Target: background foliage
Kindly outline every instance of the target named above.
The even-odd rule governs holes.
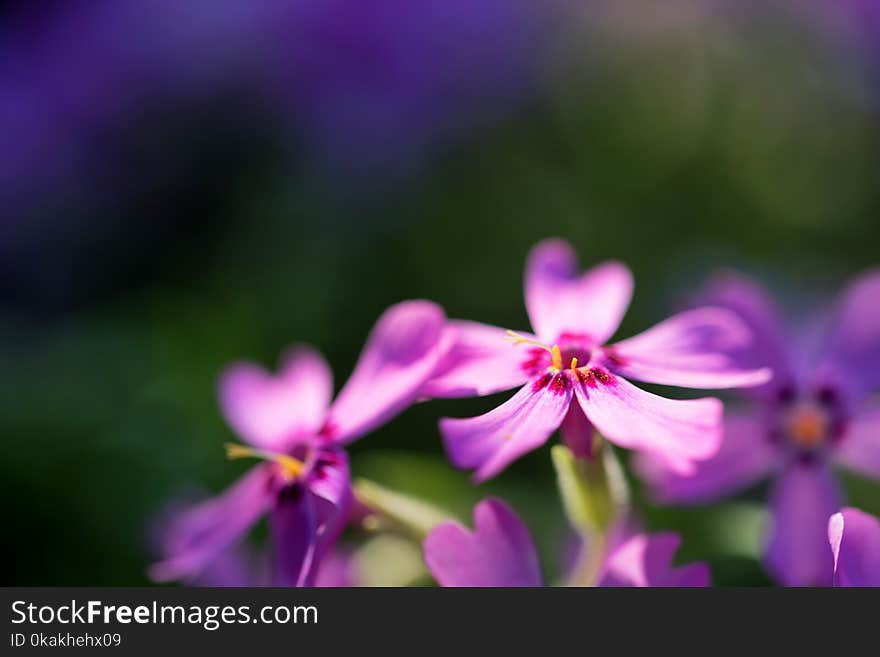
[[[416,19],[398,3],[382,0],[383,21],[353,13],[354,3],[330,1],[317,21],[298,1],[254,3],[292,11],[273,36],[284,48],[267,61],[250,46],[266,43],[265,23],[220,19],[242,9],[231,1],[191,4],[187,17],[146,10],[125,21],[95,18],[102,3],[9,3],[0,10],[0,105],[2,217],[0,248],[0,414],[4,446],[0,469],[7,584],[141,584],[150,558],[149,523],[171,498],[194,489],[220,490],[247,465],[223,459],[222,444],[234,437],[219,417],[214,395],[217,372],[232,359],[249,358],[271,366],[286,344],[304,340],[326,353],[339,384],[345,379],[376,316],[397,299],[420,297],[436,300],[453,316],[526,329],[521,280],[525,253],[537,240],[557,234],[574,242],[584,263],[617,256],[634,269],[637,293],[620,335],[639,331],[672,312],[717,268],[736,267],[761,277],[794,314],[824,301],[851,275],[877,263],[880,202],[880,117],[875,60],[852,0],[832,10],[807,3],[728,3],[717,1],[548,3],[541,17],[517,3],[472,3],[483,10]],[[564,556],[565,532],[547,449],[528,455],[491,483],[475,489],[444,461],[435,422],[440,415],[464,416],[491,408],[498,399],[422,403],[352,448],[355,473],[446,506],[467,519],[471,505],[490,491],[508,498],[532,525],[549,571]],[[685,534],[680,560],[708,559],[717,584],[766,584],[758,561],[762,496],[757,492],[710,509],[661,509],[638,494],[647,526]],[[75,52],[94,50],[96,62],[138,50],[139,64],[99,77],[92,60],[64,57],[68,29],[84,30]],[[850,477],[849,500],[868,511],[880,513],[880,489]],[[22,115],[43,123],[34,135],[60,134],[49,146],[26,131]],[[334,55],[294,46],[303,29]],[[363,70],[364,53],[382,52],[381,66]],[[53,98],[69,103],[42,113]]]

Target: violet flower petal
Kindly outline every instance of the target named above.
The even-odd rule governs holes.
[[[195,578],[224,551],[245,534],[271,506],[276,494],[273,483],[274,473],[272,464],[260,464],[246,473],[222,494],[179,513],[170,524],[163,541],[162,551],[165,558],[149,569],[150,578],[160,582]]]
[[[339,536],[345,528],[351,516],[353,504],[353,495],[348,457],[344,449],[325,451],[309,480],[309,490],[315,495],[317,520],[316,531],[316,567],[320,565],[327,553],[333,549]]]
[[[464,419],[441,418],[440,427],[449,459],[457,468],[476,469],[475,480],[481,482],[496,475],[510,463],[524,454],[542,445],[560,425],[567,411],[572,398],[571,385],[567,384],[557,389],[552,382],[545,388],[535,391],[535,384],[530,383],[523,387],[508,401],[483,415]]]
[[[833,567],[832,555],[827,546],[827,530],[828,518],[839,509],[841,496],[836,480],[827,465],[817,462],[795,462],[790,464],[774,483],[771,498],[772,523],[765,559],[767,567],[776,580],[784,586],[825,586],[831,584]]]
[[[790,384],[794,375],[784,322],[772,298],[761,285],[744,275],[736,273],[727,273],[713,278],[706,291],[700,298],[701,305],[719,306],[735,312],[750,327],[753,337],[751,345],[737,351],[734,356],[741,368],[750,369],[769,366],[775,375],[765,390],[770,394],[781,386]]]
[[[275,553],[275,584],[285,586],[314,586],[323,567],[325,559],[333,550],[339,537],[349,520],[353,499],[347,454],[341,449],[323,450],[308,477],[307,484],[289,488],[283,491],[271,515],[270,522]]]
[[[313,436],[323,424],[332,394],[332,375],[322,355],[307,346],[297,346],[287,353],[277,376],[273,376],[260,367],[250,363],[237,363],[226,369],[219,381],[219,401],[224,417],[240,437],[253,446],[274,451],[284,451],[297,441]]]
[[[470,531],[457,523],[449,522],[438,525],[430,532],[424,542],[424,556],[427,567],[440,585],[446,587],[542,587],[542,577],[537,553],[528,529],[512,509],[500,500],[489,498],[477,504],[474,510],[474,530]]]
[[[577,257],[572,246],[563,240],[551,239],[540,242],[534,247],[528,257],[525,276],[525,302],[532,327],[541,339],[552,344],[564,333],[584,334],[596,345],[604,344],[617,329],[628,307],[633,291],[633,279],[630,270],[620,262],[612,261],[601,264],[579,275]]]
[[[775,466],[779,450],[768,438],[764,419],[756,414],[734,413],[727,412],[724,418],[724,437],[718,453],[709,459],[696,462],[694,472],[684,477],[668,467],[665,462],[649,453],[641,453],[636,456],[635,467],[641,477],[649,484],[655,498],[661,502],[675,504],[704,504],[713,502],[746,488],[770,473]]]
[[[451,337],[445,329],[446,319],[443,310],[435,304],[425,301],[406,301],[390,307],[378,320],[369,337],[352,374],[332,405],[328,424],[330,437],[342,443],[348,443],[382,424],[403,410],[416,399],[421,389],[451,346]]]
[[[755,386],[766,383],[772,376],[770,369],[743,369],[730,354],[749,346],[753,340],[752,332],[736,314],[726,309],[706,307],[680,313],[631,338],[615,344],[610,352],[614,355],[613,370],[632,379],[653,383],[698,388],[723,388]]]
[[[873,478],[880,479],[880,407],[875,404],[851,419],[846,427],[844,436],[837,445],[834,455],[836,461],[847,468],[862,475]]]
[[[831,545],[834,563],[834,586],[847,587],[880,587],[880,522],[876,517],[854,508],[845,508],[828,519],[828,537]]]
[[[304,487],[291,487],[282,493],[271,513],[269,521],[273,553],[275,586],[311,586],[317,566],[316,554],[317,544],[316,538],[317,526],[314,496]]]
[[[855,393],[870,393],[880,385],[880,270],[874,270],[860,276],[848,286],[841,296],[837,312],[835,329],[832,334],[826,368],[832,376],[843,382]]]

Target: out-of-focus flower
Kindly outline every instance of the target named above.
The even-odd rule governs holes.
[[[725,353],[750,344],[751,330],[731,311],[720,308],[704,308],[677,315],[637,336],[612,345],[605,345],[617,328],[631,298],[633,283],[629,269],[619,262],[607,262],[579,275],[574,249],[562,240],[548,240],[537,245],[529,255],[525,278],[525,301],[535,335],[516,333],[481,324],[459,321],[451,323],[450,331],[456,334],[456,343],[434,379],[424,389],[426,396],[443,397],[483,395],[525,384],[511,399],[485,415],[467,419],[442,418],[440,425],[450,459],[458,468],[475,469],[478,482],[494,476],[521,455],[542,445],[561,424],[564,439],[575,454],[589,453],[593,427],[617,446],[652,452],[676,472],[693,472],[694,462],[714,455],[721,440],[722,405],[718,399],[672,400],[636,388],[625,377],[674,386],[718,388],[759,385],[769,380],[770,370],[740,366]]]
[[[406,301],[390,308],[378,320],[352,374],[333,402],[331,371],[321,356],[309,347],[299,346],[285,356],[279,375],[273,377],[256,365],[245,363],[231,366],[222,377],[219,386],[220,405],[226,419],[248,446],[228,445],[229,457],[254,457],[262,460],[223,494],[178,514],[168,528],[163,541],[164,559],[152,567],[151,575],[159,581],[196,578],[220,553],[239,540],[263,515],[268,515],[274,558],[273,581],[276,585],[313,585],[320,562],[348,521],[352,496],[346,445],[382,424],[410,405],[449,347],[442,308],[425,301]]]
[[[112,0],[74,0],[63,3],[20,3],[0,15],[0,257],[0,288],[19,304],[56,307],[72,305],[109,285],[111,268],[144,278],[152,263],[150,241],[179,244],[198,222],[218,223],[203,205],[216,197],[202,191],[257,165],[314,170],[342,185],[336,190],[374,190],[377,184],[394,182],[420,170],[436,152],[478,133],[519,108],[532,92],[560,0],[537,4],[524,0],[227,0],[120,2]],[[179,210],[181,199],[198,203],[198,212]],[[222,231],[198,230],[217,239]]]
[[[391,174],[417,166],[439,144],[519,105],[529,90],[540,67],[539,48],[563,3],[555,0],[537,5],[526,0],[377,0],[366,4],[358,0],[297,0],[286,4],[278,23],[279,39],[288,53],[279,63],[282,101],[295,112],[298,133],[321,163],[332,170],[374,176],[376,171]]]
[[[444,523],[433,529],[424,542],[425,561],[433,576],[442,587],[539,587],[544,582],[536,549],[526,526],[513,510],[500,500],[488,498],[474,508],[474,530],[470,531],[456,523]],[[700,587],[709,585],[709,569],[704,563],[696,563],[680,567],[672,567],[672,559],[680,544],[680,538],[672,533],[636,534],[611,549],[605,558],[597,579],[598,586],[635,587]]]
[[[819,585],[831,583],[831,556],[826,545],[827,520],[840,506],[841,493],[831,467],[836,463],[872,477],[880,477],[880,407],[868,397],[880,384],[880,271],[859,276],[842,294],[831,330],[819,349],[805,345],[816,339],[794,340],[787,333],[772,300],[757,284],[739,275],[722,276],[711,285],[705,300],[738,312],[758,336],[753,347],[737,355],[744,368],[756,362],[769,363],[776,373],[772,382],[753,391],[751,404],[745,409],[729,412],[725,419],[725,438],[716,457],[700,463],[689,476],[674,471],[659,459],[641,456],[636,466],[662,502],[699,504],[715,501],[745,488],[770,475],[774,479],[771,494],[772,526],[766,551],[766,565],[777,580],[786,585]]]
[[[834,562],[833,586],[848,587],[880,587],[880,522],[876,517],[854,508],[844,508],[829,519],[828,528],[828,538],[831,546]]]
[[[26,6],[8,16],[0,26],[0,200],[25,193],[31,201],[41,201],[53,185],[69,198],[106,189],[106,176],[118,177],[103,139],[117,122],[139,118],[157,106],[177,108],[178,115],[191,114],[194,101],[212,104],[226,92],[240,92],[268,121],[277,119],[320,160],[338,170],[386,173],[424,158],[430,148],[461,133],[484,118],[510,111],[531,86],[539,62],[538,51],[562,2],[545,3],[539,8],[524,0],[377,0],[368,4],[354,0],[195,0],[185,3],[162,0],[129,3],[95,0],[37,8]]]

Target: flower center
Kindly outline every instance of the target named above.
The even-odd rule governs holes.
[[[551,346],[512,331],[507,331],[508,338],[516,345],[525,344],[533,346],[528,353],[528,358],[523,364],[523,369],[532,374],[540,374],[549,368],[558,372],[565,370],[575,370],[580,366],[584,366],[589,362],[591,355],[590,350],[584,346],[585,342],[581,337],[570,334],[561,335],[559,341]]]
[[[279,467],[284,477],[291,482],[297,480],[303,473],[306,467],[305,462],[292,456],[280,453],[257,449],[234,443],[226,443],[225,446],[227,458],[231,460],[243,458],[255,458],[276,463]]]
[[[815,449],[824,443],[831,433],[832,420],[828,412],[816,403],[808,401],[795,404],[792,408],[785,412],[783,419],[783,426],[785,434],[794,445],[802,449],[809,450]]]

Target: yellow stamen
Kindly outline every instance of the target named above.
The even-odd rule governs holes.
[[[535,346],[550,352],[552,357],[552,367],[559,372],[563,369],[563,364],[561,351],[558,345],[554,345],[551,347],[532,338],[527,337],[513,331],[507,329],[506,334],[506,339],[511,340],[516,345],[523,344],[527,344]],[[577,358],[573,358],[571,362],[572,370],[577,364]]]
[[[226,453],[227,459],[232,460],[243,458],[256,457],[258,456],[253,449],[236,443],[226,443],[224,446]]]
[[[528,344],[539,347],[551,352],[551,348],[545,344],[538,341],[538,340],[524,336],[511,330],[506,330],[506,339],[512,341],[515,345],[524,344]]]
[[[577,369],[578,363],[578,358],[576,357],[572,357],[570,364],[569,369],[573,370]]]
[[[295,458],[288,455],[278,453],[255,449],[235,443],[225,443],[225,447],[227,458],[231,460],[242,458],[256,458],[274,462],[280,466],[287,477],[291,479],[296,479],[302,472],[305,466],[303,462]]]

